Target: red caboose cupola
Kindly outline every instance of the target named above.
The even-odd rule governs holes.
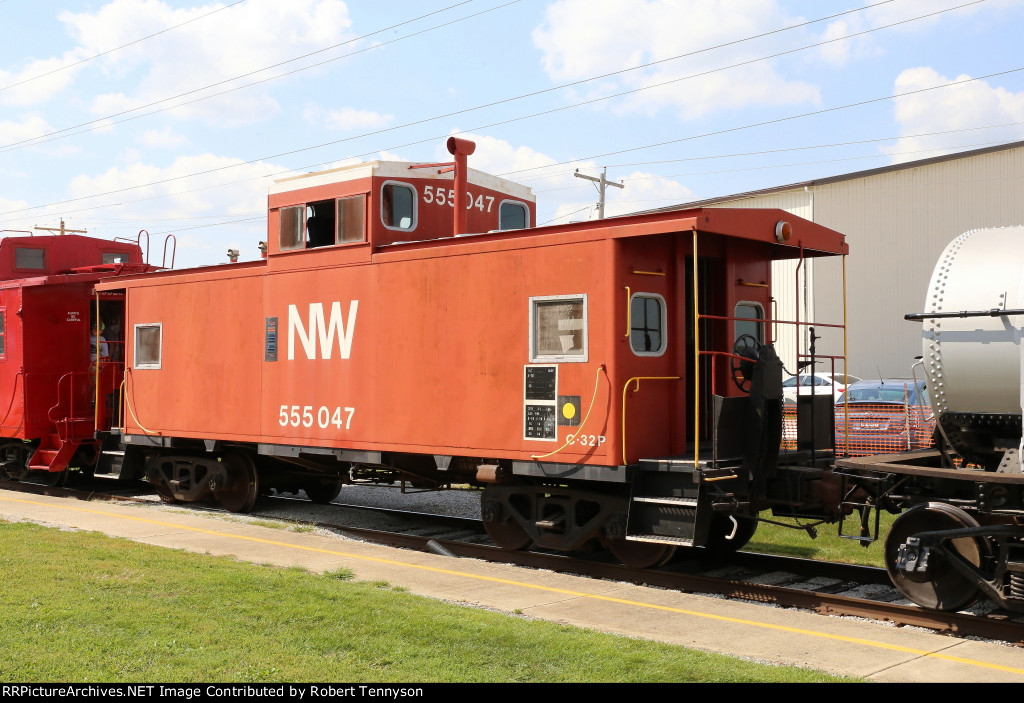
[[[466,156],[472,153],[472,141],[451,138],[455,163],[422,164],[376,161],[283,179],[273,185],[269,195],[268,254],[273,256],[329,247],[359,250],[361,254],[349,253],[340,257],[360,259],[368,256],[367,247],[379,247],[400,242],[433,240],[460,234],[527,228],[535,222],[535,199],[529,188],[465,167]]]

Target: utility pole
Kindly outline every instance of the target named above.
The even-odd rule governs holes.
[[[65,223],[61,217],[59,228],[45,227],[35,226],[34,229],[42,231],[59,232],[60,235],[64,235],[70,233],[78,233],[85,234],[87,230],[70,230],[65,228]]]
[[[598,184],[599,197],[598,208],[598,219],[604,219],[605,195],[607,185],[623,189],[625,184],[606,181],[606,174],[607,168],[604,167],[600,178],[597,178],[582,174],[578,170],[574,173],[575,177],[586,179]]]

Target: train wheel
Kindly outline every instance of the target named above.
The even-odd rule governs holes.
[[[228,479],[225,486],[221,489],[214,491],[214,497],[224,508],[232,512],[244,513],[251,510],[259,494],[258,485],[258,477],[255,465],[248,455],[238,452],[233,452],[224,456],[223,461],[228,474]]]
[[[639,569],[649,568],[669,563],[676,551],[676,546],[668,544],[632,541],[623,538],[608,540],[608,548],[616,559],[626,566]]]
[[[927,569],[920,572],[907,572],[896,567],[900,547],[913,535],[923,532],[976,527],[980,524],[966,512],[944,503],[928,503],[911,508],[896,519],[885,541],[886,568],[894,584],[908,599],[924,608],[945,611],[959,610],[972,604],[978,597],[979,589],[972,581],[959,572],[936,551],[930,552]],[[947,549],[954,549],[963,559],[976,566],[980,566],[984,556],[990,553],[989,545],[984,539],[967,537],[947,542]]]
[[[523,550],[531,544],[532,539],[514,518],[510,518],[504,521],[483,520],[484,528],[488,535],[497,546],[506,550]]]
[[[28,477],[30,472],[26,465],[31,452],[31,446],[21,441],[12,441],[0,445],[0,463],[4,464],[6,468],[2,470],[0,474],[4,473],[12,480],[21,481]]]
[[[312,482],[304,486],[303,489],[309,499],[313,502],[319,504],[328,504],[338,497],[342,487],[341,481],[335,480],[331,481],[320,481]]]
[[[40,481],[45,485],[49,487],[62,487],[66,485],[69,475],[69,471],[66,469],[61,471],[55,472],[47,471],[39,472]]]
[[[172,503],[176,502],[176,499],[168,486],[161,480],[161,481],[155,484],[154,488],[161,501],[167,503]]]

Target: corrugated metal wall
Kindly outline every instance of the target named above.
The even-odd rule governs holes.
[[[849,373],[862,377],[909,376],[914,357],[921,355],[921,323],[904,321],[903,314],[921,311],[934,263],[950,240],[970,229],[1024,224],[1024,145],[1011,148],[829,182],[814,186],[765,194],[740,200],[720,201],[716,206],[779,207],[829,227],[847,235],[851,253],[847,259]],[[816,263],[814,306],[815,318],[823,323],[843,320],[841,289],[842,265],[840,260],[819,259]],[[775,281],[781,319],[794,307],[790,287],[778,283],[788,275],[779,270]],[[823,330],[820,346],[832,349],[841,342],[836,335]]]

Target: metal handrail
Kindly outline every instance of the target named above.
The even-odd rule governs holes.
[[[174,269],[174,264],[176,252],[176,238],[174,234],[170,232],[165,239],[162,261],[162,268],[169,268]],[[166,266],[167,245],[169,241],[173,241],[173,245],[171,255],[171,263],[170,267]]]
[[[623,466],[628,464],[627,456],[626,441],[626,394],[630,384],[635,383],[634,392],[639,392],[639,382],[642,380],[679,380],[682,378],[678,376],[669,377],[665,376],[650,377],[633,377],[626,381],[623,387],[622,396],[622,404],[621,409],[622,425],[621,429],[622,433],[621,442],[622,448]]]
[[[732,321],[747,321],[763,323],[767,334],[771,324],[792,324],[795,330],[796,338],[795,352],[797,361],[803,356],[800,352],[800,332],[802,327],[813,326],[843,329],[843,356],[816,355],[816,358],[830,358],[834,372],[835,360],[843,359],[844,381],[848,375],[846,369],[847,346],[846,323],[846,283],[845,254],[843,258],[843,324],[816,323],[800,319],[800,274],[805,262],[804,248],[801,242],[799,261],[795,273],[796,300],[795,313],[796,320],[779,320],[774,317],[770,320],[757,318],[745,318],[704,314],[700,314],[699,295],[698,232],[694,228],[692,252],[692,277],[694,361],[694,372],[695,378],[693,382],[694,405],[693,466],[699,467],[699,444],[701,420],[700,387],[700,360],[702,356],[709,356],[711,360],[709,387],[713,395],[716,389],[716,371],[715,360],[718,356],[737,357],[733,354],[710,350],[702,351],[700,347],[700,321],[705,320]],[[624,457],[625,455],[625,438],[623,437]],[[774,332],[770,338],[774,340]]]
[[[141,251],[142,245],[142,235],[145,234],[146,236],[146,243],[144,263],[149,263],[150,243],[150,235],[147,230],[141,229],[138,234],[136,244],[139,246]]]

